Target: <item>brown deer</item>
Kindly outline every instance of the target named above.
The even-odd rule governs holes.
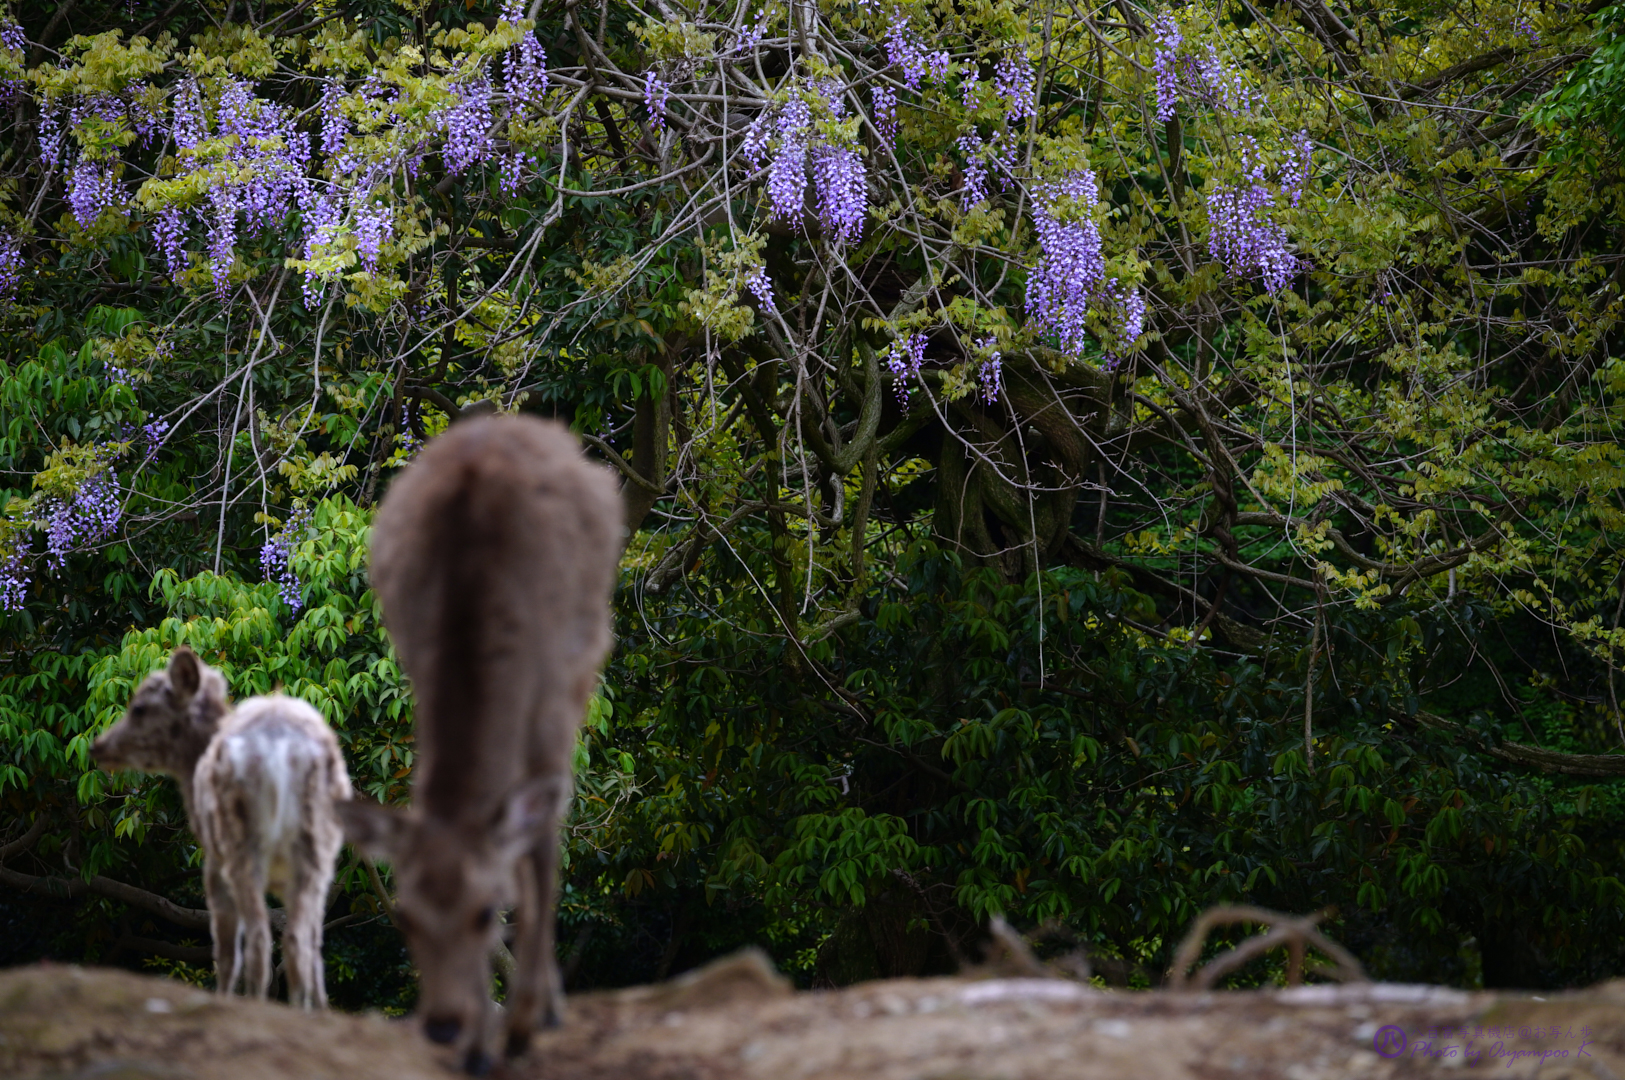
[[[390,488],[376,518],[372,542],[372,580],[402,665],[415,687],[416,756],[410,812],[353,802],[340,807],[348,837],[363,850],[393,862],[399,919],[420,974],[419,1012],[429,1039],[455,1047],[466,1070],[479,1075],[490,1067],[495,1010],[490,1000],[491,955],[499,940],[498,910],[515,905],[515,971],[506,1001],[506,1055],[523,1055],[538,1022],[555,1023],[562,1015],[563,995],[553,947],[559,826],[572,794],[571,758],[576,737],[611,639],[609,602],[622,543],[623,509],[610,473],[585,461],[575,437],[557,423],[525,417],[489,416],[460,422],[430,443]]]
[[[240,977],[249,996],[264,998],[270,984],[270,915],[264,902],[267,888],[285,900],[286,916],[282,939],[291,1000],[308,1008],[326,1006],[321,940],[326,898],[343,838],[333,802],[350,799],[351,787],[337,740],[318,712],[302,700],[280,695],[251,698],[231,709],[224,678],[183,645],[172,654],[167,668],[150,674],[136,690],[126,714],[95,741],[90,752],[102,769],[134,768],[176,777],[191,826],[203,849],[205,894],[210,912],[218,993],[231,994]]]

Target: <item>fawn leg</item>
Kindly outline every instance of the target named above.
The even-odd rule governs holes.
[[[537,1027],[554,1027],[563,1021],[564,996],[556,958],[555,935],[555,906],[559,853],[556,827],[549,826],[535,846],[515,867],[521,891],[515,952],[515,988],[510,994],[506,1056],[520,1057],[528,1048],[532,1034]]]
[[[283,955],[288,975],[289,1001],[306,1009],[326,1007],[323,964],[321,949],[322,919],[325,906],[325,889],[317,873],[307,872],[295,876],[288,905],[287,919],[282,938]]]
[[[207,906],[210,913],[217,994],[231,994],[234,990],[240,971],[239,915],[230,885],[222,874],[216,861],[205,854],[204,887]]]
[[[245,995],[262,1000],[267,996],[271,975],[271,934],[265,896],[264,874],[245,862],[230,868],[228,878],[236,898],[243,941],[241,964]]]

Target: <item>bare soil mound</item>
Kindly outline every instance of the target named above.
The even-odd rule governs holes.
[[[893,980],[828,992],[795,993],[753,956],[728,959],[668,985],[573,997],[568,1025],[539,1037],[533,1059],[500,1069],[497,1077],[530,1080],[847,1080],[1187,1080],[1326,1080],[1477,1075],[1564,1080],[1625,1080],[1625,980],[1547,998],[1386,984],[1320,985],[1273,991],[1174,994],[1097,991],[1073,982],[1030,978]],[[435,1053],[409,1026],[377,1017],[303,1013],[278,1004],[222,1000],[180,983],[115,971],[42,966],[0,973],[0,1077],[96,1080],[413,1080],[450,1075]]]

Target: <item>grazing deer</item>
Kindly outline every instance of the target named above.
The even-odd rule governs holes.
[[[250,698],[231,710],[224,678],[183,645],[172,654],[167,668],[150,674],[136,690],[126,714],[93,743],[90,752],[102,769],[135,768],[176,777],[191,826],[203,849],[205,893],[211,916],[218,993],[231,994],[240,977],[251,997],[264,998],[270,983],[270,924],[264,896],[268,888],[284,900],[287,916],[282,936],[291,1000],[309,1008],[326,1006],[321,944],[326,899],[343,836],[333,804],[351,798],[350,782],[336,738],[316,710],[302,700],[280,695]]]
[[[428,1038],[456,1048],[467,1071],[480,1074],[493,1064],[487,1046],[496,1012],[489,999],[491,953],[499,941],[497,911],[513,903],[516,911],[515,972],[507,995],[506,1054],[524,1054],[538,1021],[553,1024],[562,1014],[562,989],[553,948],[559,826],[572,792],[571,762],[576,736],[611,640],[609,604],[622,543],[622,506],[610,473],[585,461],[576,440],[559,424],[526,417],[490,416],[459,422],[429,444],[388,491],[374,523],[371,576],[403,668],[415,687],[416,753],[412,810],[405,812],[358,802],[340,806],[348,837],[365,851],[393,862],[399,919],[420,974],[419,1010]]]

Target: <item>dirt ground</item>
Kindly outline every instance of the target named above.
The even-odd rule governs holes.
[[[1545,998],[1388,984],[1318,985],[1278,991],[1201,993],[1107,992],[1067,981],[1028,978],[892,980],[825,992],[795,993],[755,958],[727,959],[673,983],[572,998],[568,1024],[539,1038],[532,1059],[498,1069],[495,1080],[1070,1080],[1275,1080],[1492,1076],[1555,1080],[1625,1080],[1625,980]],[[416,1080],[450,1075],[412,1027],[373,1016],[302,1013],[277,1004],[222,1000],[177,982],[116,971],[45,965],[0,972],[0,1076],[60,1080]]]

